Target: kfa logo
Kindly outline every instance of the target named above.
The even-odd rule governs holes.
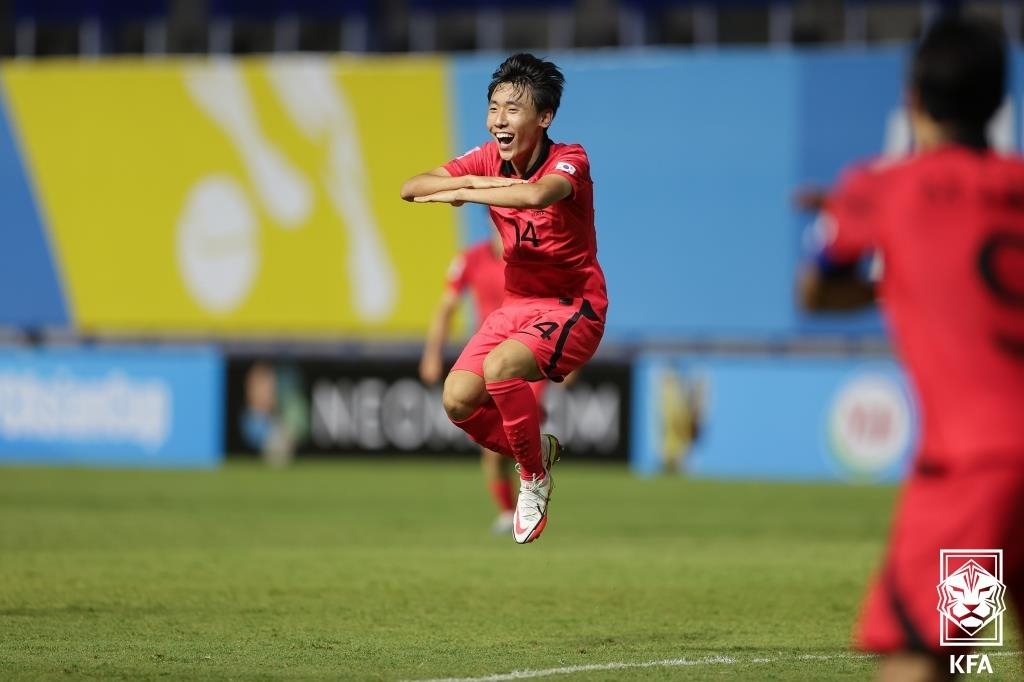
[[[950,667],[949,671],[950,675],[959,674],[980,673],[985,672],[991,674],[994,672],[987,654],[968,654],[966,655],[950,655]]]
[[[1003,615],[1005,611],[1003,573],[1002,550],[996,549],[974,550],[944,550],[940,550],[940,582],[937,587],[939,597],[938,608],[940,615],[940,646],[1001,646],[1003,642]]]

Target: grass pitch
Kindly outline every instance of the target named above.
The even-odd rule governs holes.
[[[0,679],[274,679],[399,680],[496,676],[518,670],[545,671],[539,678],[566,680],[794,680],[867,679],[874,661],[847,653],[848,634],[868,575],[880,555],[894,493],[892,488],[704,482],[670,478],[638,481],[619,468],[560,463],[548,527],[540,540],[525,547],[487,533],[493,515],[475,462],[361,461],[303,464],[281,472],[241,463],[213,472],[162,472],[0,468]],[[1011,679],[1012,659],[993,659],[998,679]]]

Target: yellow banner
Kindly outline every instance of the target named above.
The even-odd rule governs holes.
[[[458,244],[455,211],[407,204],[397,197],[401,182],[414,173],[439,165],[451,156],[446,68],[442,60],[290,58],[271,59],[29,63],[5,65],[0,76],[41,210],[53,238],[76,326],[82,331],[293,334],[363,333],[405,335],[423,332],[443,287],[444,271]]]

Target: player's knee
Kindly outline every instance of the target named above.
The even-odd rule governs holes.
[[[455,421],[461,421],[468,417],[482,404],[484,393],[482,386],[476,387],[474,383],[449,376],[445,382],[442,397],[443,406],[449,418]]]
[[[462,397],[449,391],[446,386],[442,396],[442,400],[444,408],[449,418],[454,421],[460,421],[465,419],[470,416],[475,409],[469,402]]]
[[[523,373],[521,364],[513,354],[505,352],[499,347],[488,354],[484,360],[483,367],[484,377],[487,382],[500,381],[522,377]]]

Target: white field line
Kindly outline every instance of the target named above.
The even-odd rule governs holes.
[[[457,677],[424,679],[405,682],[503,682],[517,680],[531,679],[596,671],[618,670],[661,667],[733,665],[744,663],[753,664],[764,664],[797,660],[802,661],[865,660],[873,660],[879,657],[869,654],[842,653],[827,655],[798,655],[741,659],[723,655],[716,655],[692,659],[680,658],[641,662],[613,662],[600,664],[578,665],[555,668],[532,670],[522,670],[475,677]],[[988,653],[989,657],[1000,657],[1021,656],[1024,652],[1018,651],[1002,651]]]

